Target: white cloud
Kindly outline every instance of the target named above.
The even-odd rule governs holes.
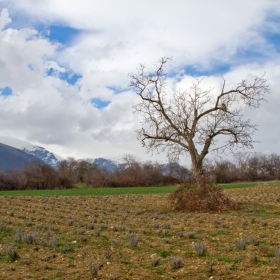
[[[260,133],[256,135],[264,144],[255,147],[264,150],[275,150],[280,153],[277,137],[277,120],[279,116],[278,110],[280,103],[278,91],[280,70],[277,49],[263,36],[266,31],[279,32],[277,25],[271,18],[280,14],[280,5],[275,1],[264,0],[255,2],[240,0],[225,1],[221,0],[205,1],[168,1],[153,0],[135,1],[117,0],[113,1],[71,0],[20,0],[0,0],[0,7],[4,7],[0,16],[0,88],[8,86],[12,88],[13,95],[6,98],[0,98],[0,127],[3,134],[40,144],[63,156],[88,157],[129,153],[143,157],[144,150],[137,141],[135,130],[140,127],[140,117],[132,113],[132,105],[138,101],[137,96],[128,89],[129,80],[127,73],[135,71],[139,63],[146,63],[150,70],[161,56],[174,57],[168,64],[166,70],[173,73],[180,72],[179,76],[170,78],[168,83],[174,86],[187,87],[192,78],[186,76],[177,86],[176,79],[181,78],[187,65],[194,65],[199,69],[211,71],[214,65],[227,64],[231,69],[224,77],[231,83],[238,82],[249,75],[262,75],[265,71],[272,86],[272,92],[266,104],[253,116],[260,125]],[[69,45],[63,46],[48,40],[35,28],[40,25],[60,24],[83,30]],[[82,76],[75,85],[70,85],[58,75],[67,71],[77,73]],[[101,109],[95,108],[89,101],[94,98],[112,102],[105,108]],[[218,88],[221,78],[212,76],[205,80],[205,84]],[[253,58],[240,56],[240,53],[248,53],[252,50],[260,54]],[[46,76],[51,67],[55,70],[52,76]],[[266,148],[269,141],[270,149]]]
[[[9,16],[8,11],[7,9],[3,9],[1,12],[0,17],[0,30],[2,30],[6,25],[12,21]]]

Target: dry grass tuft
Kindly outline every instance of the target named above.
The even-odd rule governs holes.
[[[239,210],[239,205],[235,202],[227,197],[222,191],[222,189],[216,186],[215,183],[207,178],[204,178],[204,188],[199,188],[197,182],[195,178],[189,180],[183,184],[169,196],[169,201],[176,211],[189,212],[221,212],[228,211]]]

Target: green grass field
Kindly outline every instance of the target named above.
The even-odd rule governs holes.
[[[17,196],[21,195],[30,196],[73,196],[96,195],[108,195],[131,194],[143,194],[170,193],[175,190],[177,186],[148,187],[142,187],[120,188],[83,188],[83,185],[79,184],[78,188],[72,189],[68,189],[46,190],[36,190],[14,191],[0,191],[0,196]],[[259,182],[241,183],[219,184],[224,189],[244,188],[268,185],[273,186],[280,186],[280,181],[272,181],[268,182]]]
[[[36,190],[14,191],[1,191],[0,196],[11,196],[9,195],[16,196],[20,195],[33,196],[73,196],[96,195],[108,195],[131,194],[145,194],[166,193],[170,193],[175,190],[178,186],[165,186],[161,187],[142,187],[120,188],[81,188],[69,189],[47,190]]]

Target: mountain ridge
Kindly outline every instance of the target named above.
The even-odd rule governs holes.
[[[41,160],[39,159],[33,155],[27,153],[19,149],[15,148],[11,146],[0,143],[0,168],[3,169],[10,169],[15,168],[19,169],[24,167],[27,164],[36,161]]]
[[[31,144],[31,143],[16,138],[5,136],[0,136],[0,143],[20,150],[30,155],[32,155],[41,160],[47,164],[55,168],[58,168],[59,164],[63,159],[62,157],[55,154],[47,150],[43,147]]]

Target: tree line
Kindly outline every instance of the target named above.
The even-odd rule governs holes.
[[[75,187],[75,183],[79,182],[83,183],[88,187],[125,187],[148,186],[159,186],[179,183],[190,171],[183,167],[178,168],[177,164],[171,164],[168,172],[163,173],[163,166],[156,162],[149,161],[142,163],[138,161],[132,156],[125,156],[125,163],[111,171],[109,171],[88,160],[79,161],[73,158],[69,158],[60,162],[58,169],[55,169],[39,160],[34,162],[28,163],[23,169],[16,169],[0,170],[0,190],[20,190],[35,189],[39,190],[50,189],[62,189]]]
[[[88,160],[79,161],[73,158],[62,160],[57,170],[39,160],[28,164],[23,169],[16,169],[0,170],[0,190],[20,190],[35,189],[39,190],[48,189],[58,189],[73,188],[75,183],[80,182],[84,183],[88,187],[96,188],[99,187],[125,187],[148,186],[158,186],[181,183],[189,178],[193,177],[193,173],[189,169],[182,166],[176,162],[170,162],[164,165],[156,162],[149,161],[142,163],[133,156],[129,155],[124,158],[124,163],[111,172]],[[206,160],[204,164],[204,172],[218,183],[226,183],[242,181],[259,181],[280,180],[280,156],[276,154],[267,155],[259,153],[237,153],[232,160],[218,159],[210,160]]]
[[[232,161],[223,159],[210,160],[206,160],[204,164],[205,172],[212,175],[217,183],[224,183],[248,181],[261,181],[280,180],[280,156],[274,153],[267,155],[260,153],[246,153],[238,153],[234,155],[234,159]]]

